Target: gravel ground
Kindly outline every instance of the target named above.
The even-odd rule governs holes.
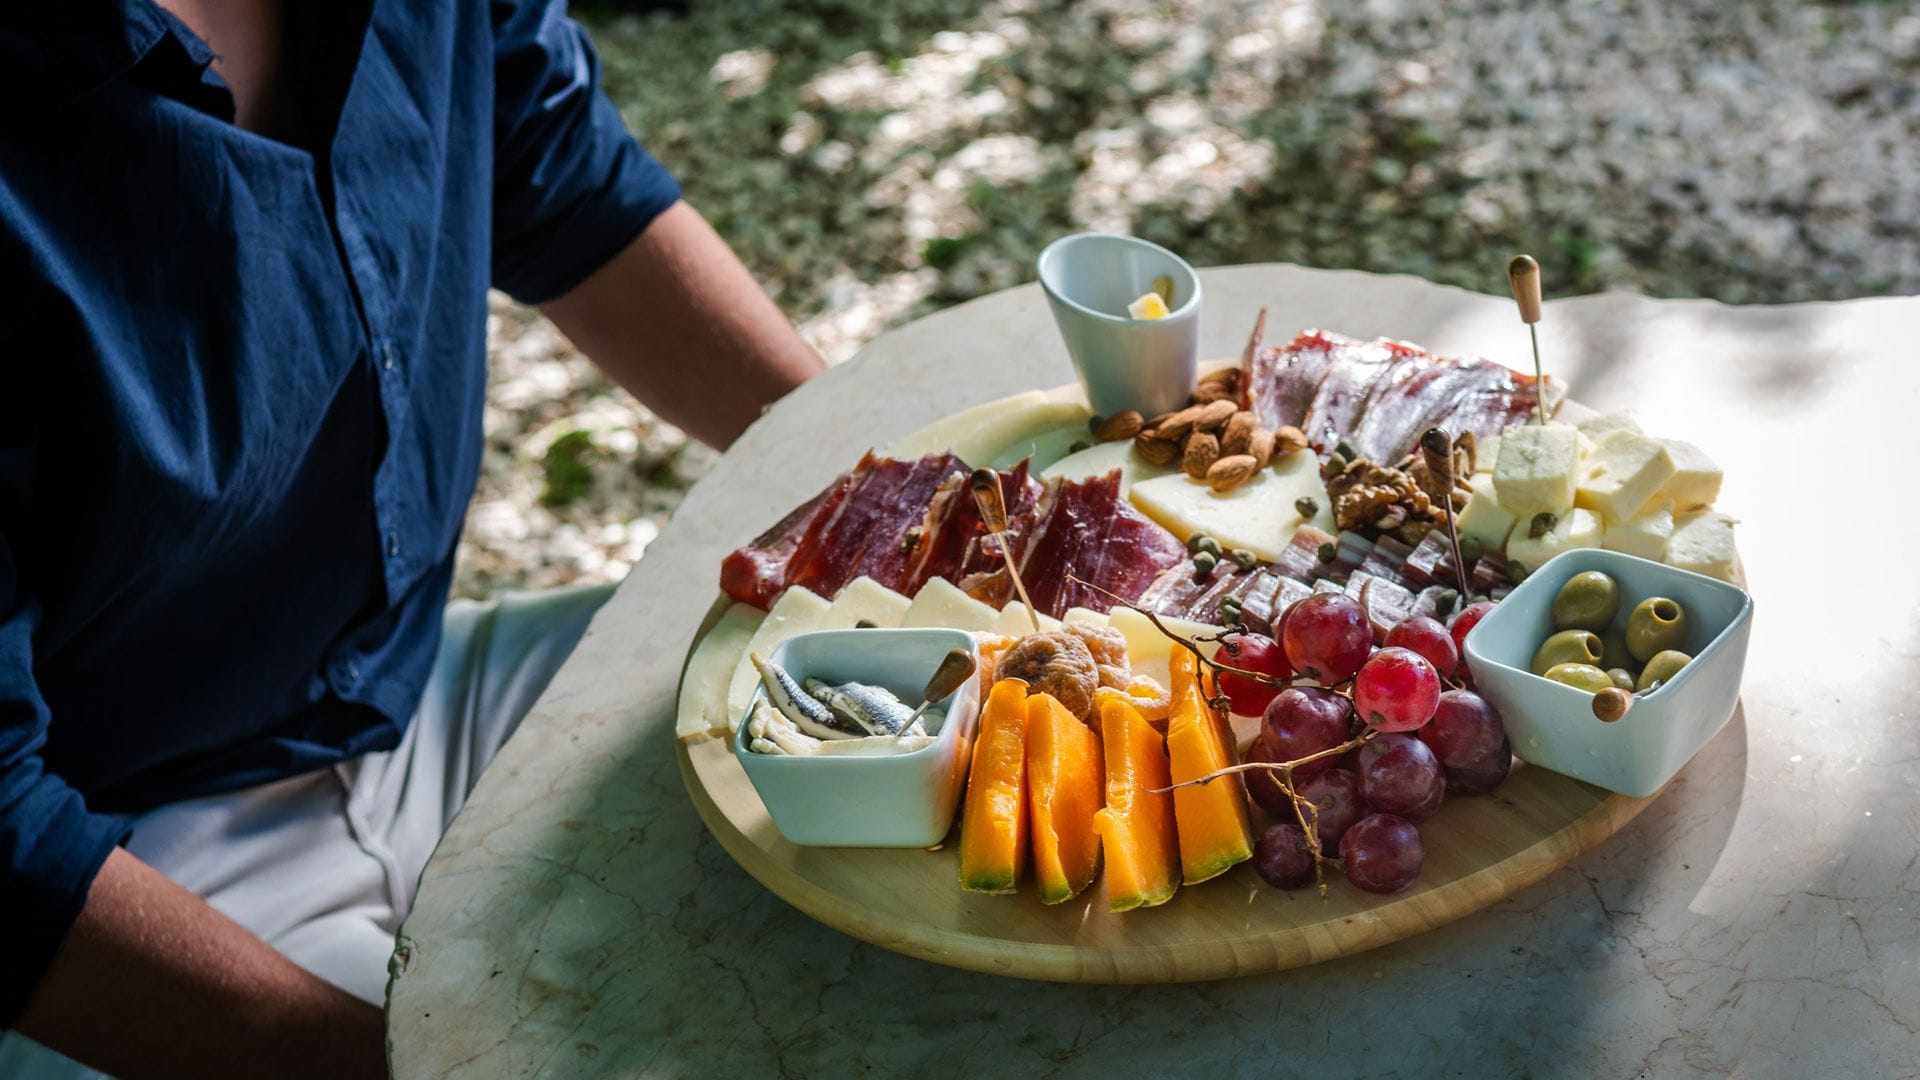
[[[824,2],[743,0],[672,15],[583,10],[604,56],[606,85],[640,134],[824,356],[839,362],[880,331],[954,302],[1031,279],[1033,255],[1052,237],[1087,227],[1133,231],[1205,265],[1270,260],[1396,272],[1497,292],[1506,254],[1526,249],[1542,257],[1550,295],[1620,289],[1758,303],[1920,290],[1920,4],[1606,0],[1578,3],[1237,0],[1233,2]],[[457,593],[616,579],[627,571],[713,456],[609,385],[538,316],[498,297],[493,307],[488,455],[461,554]]]

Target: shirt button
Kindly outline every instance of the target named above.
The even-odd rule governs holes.
[[[390,342],[383,342],[379,348],[383,369],[391,371],[395,366],[397,348]]]
[[[399,537],[397,531],[390,531],[387,535],[387,553],[389,557],[397,557],[400,549],[399,544]]]

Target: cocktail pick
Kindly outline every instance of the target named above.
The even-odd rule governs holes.
[[[1546,423],[1544,412],[1545,387],[1537,333],[1537,324],[1542,316],[1542,300],[1539,265],[1531,255],[1521,254],[1514,257],[1509,263],[1508,272],[1511,290],[1523,321],[1528,325],[1536,374],[1536,422],[1542,425]]]
[[[975,660],[967,649],[955,648],[947,653],[924,688],[921,703],[892,737],[896,741],[918,724],[922,715],[936,702],[942,700],[959,688],[972,676],[976,668]]]
[[[1009,574],[1033,624],[1034,634],[1042,631],[1037,615],[1019,574],[1006,532],[1008,519],[998,471],[988,468],[979,468],[972,472],[969,479],[970,490],[987,530],[999,537],[1002,556]]]
[[[1463,559],[1458,537],[1452,498],[1455,483],[1452,438],[1444,428],[1434,427],[1424,432],[1420,440],[1421,452],[1433,487],[1427,493],[1442,503],[1459,589],[1460,602],[1463,607],[1470,600],[1469,573]]]
[[[1591,707],[1595,716],[1603,722],[1611,723],[1622,719],[1628,712],[1632,706],[1634,698],[1632,694],[1618,687],[1613,687],[1597,692],[1593,697]]]

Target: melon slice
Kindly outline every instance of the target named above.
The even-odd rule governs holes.
[[[1173,793],[1183,883],[1190,885],[1209,880],[1251,857],[1253,836],[1245,788],[1239,775],[1227,775],[1199,785],[1177,788]],[[1168,722],[1167,739],[1171,776],[1174,783],[1195,779],[1235,763],[1231,730],[1208,704],[1196,661],[1189,650],[1177,649],[1172,656],[1173,708]]]
[[[1169,760],[1160,733],[1121,696],[1103,698],[1100,709],[1106,784],[1106,805],[1095,816],[1095,826],[1101,836],[1105,886],[1110,910],[1117,912],[1159,905],[1172,898],[1181,880],[1173,794],[1150,790],[1171,784]]]
[[[959,866],[960,885],[966,891],[996,894],[1014,893],[1028,849],[1027,774],[1026,770],[1027,688],[1025,682],[1009,679],[995,683],[987,697],[974,747],[962,817]]]
[[[1093,821],[1102,806],[1105,783],[1100,739],[1095,732],[1049,694],[1037,694],[1027,698],[1027,768],[1033,865],[1040,898],[1046,904],[1057,904],[1072,899],[1092,883],[1098,864],[1101,843]]]

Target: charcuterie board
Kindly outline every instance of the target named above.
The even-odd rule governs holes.
[[[1545,769],[1520,765],[1490,796],[1449,799],[1423,827],[1426,863],[1415,885],[1385,897],[1336,884],[1325,894],[1269,888],[1246,863],[1213,880],[1186,888],[1164,906],[1111,913],[1100,881],[1067,903],[1045,906],[1030,889],[1012,897],[965,892],[957,886],[957,825],[944,844],[925,850],[794,846],[782,837],[737,759],[730,737],[682,738],[675,749],[688,792],[702,820],[732,857],[767,888],[808,915],[847,934],[906,955],[972,970],[1042,980],[1131,983],[1203,980],[1277,970],[1336,958],[1420,933],[1484,908],[1569,863],[1628,823],[1654,797],[1629,798]],[[1072,421],[1077,388],[1067,387],[994,403],[1027,418],[995,432],[996,445],[973,450],[999,467],[1051,446],[1056,457],[1085,425],[1083,406]],[[691,664],[716,662],[698,657],[709,635],[734,635],[710,649],[730,671],[745,648],[746,635],[723,626],[733,602],[723,595],[711,610],[688,656]],[[950,418],[894,445],[929,452],[955,430]],[[679,719],[682,732],[699,727],[698,709],[683,687]],[[1564,403],[1561,416],[1591,415],[1575,402]],[[997,416],[991,404],[971,412]]]

